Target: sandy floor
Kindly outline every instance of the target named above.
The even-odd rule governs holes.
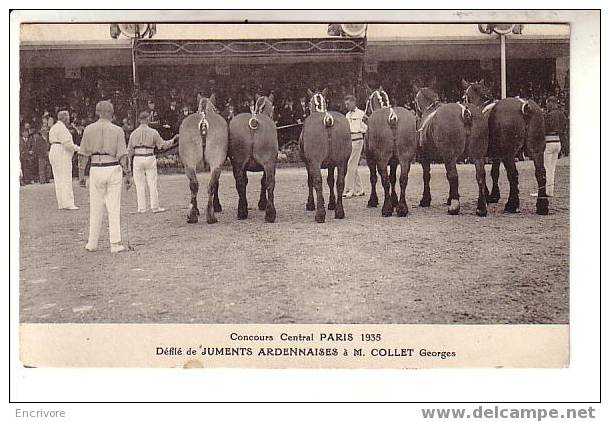
[[[490,206],[488,218],[474,216],[477,189],[472,165],[459,166],[462,214],[449,217],[444,204],[448,189],[443,166],[432,166],[432,208],[417,208],[421,191],[421,166],[413,165],[408,190],[409,217],[381,218],[381,209],[366,209],[366,197],[345,200],[345,220],[335,220],[331,211],[325,224],[314,224],[313,213],[305,211],[307,191],[305,169],[279,169],[276,188],[277,223],[265,224],[263,213],[252,209],[248,221],[236,220],[237,197],[232,174],[225,172],[221,178],[221,201],[224,208],[217,225],[186,224],[188,184],[184,175],[160,176],[160,198],[168,213],[136,215],[135,191],[123,192],[123,238],[128,234],[135,251],[116,255],[109,254],[106,225],[98,253],[88,253],[83,249],[88,231],[88,191],[73,184],[79,212],[56,211],[53,185],[32,185],[21,188],[20,309],[22,322],[97,322],[300,323],[568,323],[569,233],[569,161],[562,158],[557,169],[555,198],[551,202],[551,215],[543,217],[535,215],[535,199],[528,194],[536,189],[532,162],[519,163],[522,214],[511,215],[501,212],[509,190],[503,167],[501,175],[502,202]],[[257,206],[260,174],[251,174],[248,189],[250,208]],[[200,205],[204,203],[208,173],[201,175]],[[368,168],[359,169],[368,191]]]

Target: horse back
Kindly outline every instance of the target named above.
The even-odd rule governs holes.
[[[538,152],[544,150],[544,122],[541,108],[533,101],[524,101],[513,97],[500,100],[489,113],[489,156],[493,158],[504,158],[513,157],[523,145],[527,143],[531,151]]]

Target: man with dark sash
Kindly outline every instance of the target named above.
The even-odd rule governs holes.
[[[104,211],[105,208],[108,213],[110,248],[112,253],[121,252],[127,250],[121,243],[120,214],[120,206],[123,175],[124,173],[127,190],[131,187],[131,173],[123,129],[111,123],[114,112],[113,105],[108,101],[100,101],[96,107],[96,113],[100,116],[97,121],[87,126],[83,133],[79,154],[79,177],[81,186],[85,186],[84,179],[84,170],[90,158],[91,164],[89,181],[90,203],[90,227],[89,238],[85,248],[89,251],[97,250]]]
[[[138,212],[145,213],[147,209],[146,202],[146,184],[148,185],[151,209],[153,213],[158,213],[166,210],[159,206],[157,174],[157,160],[154,152],[155,148],[160,150],[165,149],[173,145],[173,140],[165,141],[162,139],[158,131],[148,126],[150,116],[147,111],[142,111],[139,116],[140,126],[133,131],[130,136],[128,146],[128,152],[130,159],[133,157],[133,177],[135,184],[137,196]]]

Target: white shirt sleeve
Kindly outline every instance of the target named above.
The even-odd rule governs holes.
[[[49,141],[52,143],[61,143],[63,147],[72,152],[76,151],[80,148],[73,143],[72,135],[63,123],[57,122],[51,129],[49,133]]]

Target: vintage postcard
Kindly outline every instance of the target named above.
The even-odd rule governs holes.
[[[570,90],[571,28],[569,20],[549,12],[442,14],[419,12],[417,19],[387,13],[384,19],[343,19],[340,13],[295,21],[281,17],[221,21],[205,10],[172,15],[130,12],[129,21],[77,12],[71,20],[16,11],[19,39],[19,127],[13,127],[11,144],[19,143],[18,186],[19,262],[18,276],[20,359],[25,367],[328,368],[569,367],[570,279]]]

